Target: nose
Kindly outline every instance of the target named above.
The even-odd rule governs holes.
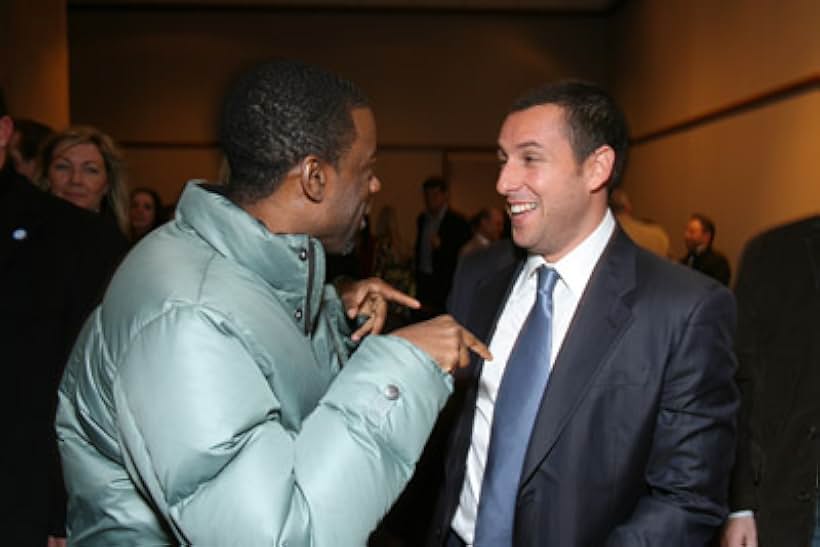
[[[81,170],[72,168],[70,172],[70,179],[72,183],[77,183],[77,184],[81,182]]]
[[[496,185],[497,192],[502,195],[506,195],[517,186],[509,165],[509,162],[501,165]]]

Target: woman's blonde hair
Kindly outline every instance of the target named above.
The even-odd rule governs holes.
[[[128,209],[130,200],[130,194],[127,186],[125,165],[122,153],[112,138],[98,129],[88,126],[76,126],[55,134],[47,141],[42,149],[35,177],[36,182],[43,190],[48,190],[50,185],[48,177],[49,168],[57,152],[79,144],[92,144],[97,148],[104,161],[108,189],[101,205],[100,212],[111,214],[124,235],[129,233]]]

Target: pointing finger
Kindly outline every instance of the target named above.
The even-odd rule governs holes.
[[[462,341],[469,349],[477,354],[485,360],[492,360],[493,358],[487,346],[479,340],[470,332],[462,327],[461,331]]]

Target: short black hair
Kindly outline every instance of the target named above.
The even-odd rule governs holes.
[[[443,192],[447,192],[448,188],[447,182],[444,178],[437,176],[431,176],[424,181],[422,185],[423,190],[426,191],[432,189],[437,189]]]
[[[342,155],[351,147],[356,135],[351,109],[368,106],[367,98],[353,83],[320,68],[291,60],[276,60],[258,66],[242,77],[228,94],[223,107],[220,131],[220,141],[230,168],[230,177],[226,184],[226,194],[237,203],[253,203],[273,193],[286,173],[308,155],[314,155],[336,166]]]
[[[28,119],[15,119],[15,131],[20,133],[19,147],[20,153],[25,160],[35,160],[44,144],[54,133],[52,128],[42,123]]]
[[[0,88],[0,117],[2,117],[8,115],[7,105],[5,100],[5,96],[2,88]]]
[[[577,161],[581,162],[602,145],[609,145],[615,152],[615,161],[608,183],[609,192],[620,183],[627,159],[629,132],[624,114],[610,95],[600,87],[594,84],[578,80],[562,80],[541,86],[527,93],[514,102],[510,112],[517,112],[541,105],[554,104],[564,109],[569,133],[569,140]]]
[[[713,220],[709,217],[704,214],[700,213],[692,213],[690,218],[699,222],[704,232],[710,233],[709,247],[713,243],[715,238],[716,232],[716,226]]]

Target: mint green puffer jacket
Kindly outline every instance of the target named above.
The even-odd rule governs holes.
[[[146,545],[169,544],[313,547],[361,546],[407,482],[438,413],[452,389],[451,381],[423,351],[394,336],[368,336],[354,352],[340,300],[332,286],[323,286],[324,254],[319,242],[303,235],[275,235],[220,194],[190,183],[181,198],[176,219],[145,238],[126,259],[111,282],[103,302],[88,319],[71,356],[59,392],[57,433],[69,498],[68,516],[69,542],[73,545]]]

